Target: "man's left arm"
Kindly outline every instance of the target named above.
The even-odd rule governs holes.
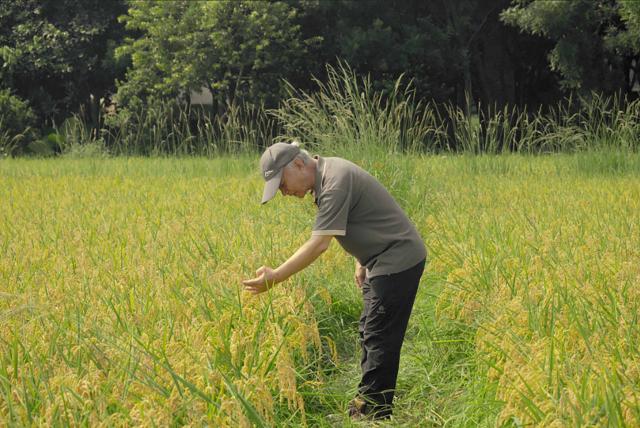
[[[246,290],[254,294],[257,294],[265,291],[274,285],[287,279],[291,276],[307,267],[328,249],[330,243],[333,235],[312,235],[310,239],[304,244],[286,261],[276,269],[272,269],[266,266],[260,267],[256,272],[257,277],[253,279],[243,281]]]

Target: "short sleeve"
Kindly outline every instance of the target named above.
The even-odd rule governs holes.
[[[346,235],[346,229],[350,204],[350,197],[349,193],[343,190],[330,190],[322,194],[318,201],[318,212],[315,223],[313,227],[312,235],[334,235],[342,236]]]

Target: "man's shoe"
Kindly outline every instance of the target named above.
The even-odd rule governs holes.
[[[379,406],[373,407],[360,397],[355,397],[349,404],[349,408],[348,412],[352,421],[355,421],[388,422],[391,417],[391,412],[389,408],[386,409]]]
[[[348,411],[349,417],[354,421],[370,419],[366,412],[367,407],[367,403],[361,397],[357,397],[350,401]]]

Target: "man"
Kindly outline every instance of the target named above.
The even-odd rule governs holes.
[[[255,294],[260,293],[307,267],[327,249],[333,237],[355,258],[355,282],[362,289],[364,306],[359,325],[362,354],[361,362],[362,374],[358,395],[350,404],[349,413],[352,418],[385,418],[391,415],[401,348],[417,289],[426,262],[426,249],[416,229],[390,194],[374,177],[358,166],[342,158],[311,156],[296,144],[278,143],[267,148],[259,161],[265,183],[262,205],[273,198],[279,189],[283,195],[292,195],[302,198],[309,192],[313,195],[318,212],[310,239],[304,244],[286,261],[276,269],[262,265],[256,272],[257,278],[243,281],[246,290]]]

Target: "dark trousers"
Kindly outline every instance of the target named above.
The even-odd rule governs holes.
[[[411,268],[398,273],[367,278],[362,285],[364,306],[359,325],[360,342],[362,349],[362,357],[361,361],[362,377],[359,387],[360,411],[378,418],[388,417],[392,412],[392,404],[398,371],[401,348],[418,287],[425,265],[425,260]]]

